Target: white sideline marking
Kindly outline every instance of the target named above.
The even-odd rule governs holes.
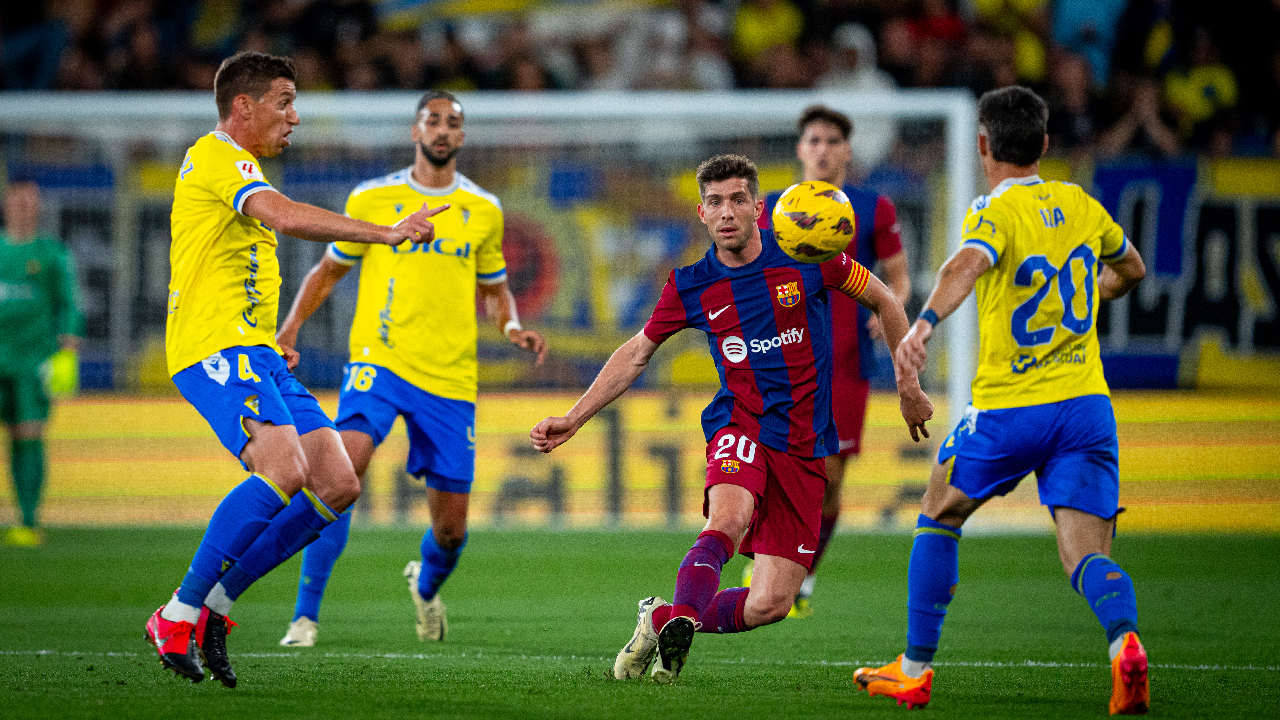
[[[235,658],[295,658],[307,656],[322,658],[382,659],[403,659],[422,660],[467,657],[465,652],[457,656],[444,653],[323,653],[297,651],[293,652],[235,653]],[[1019,668],[1110,668],[1109,664],[1025,660],[1016,662],[996,661],[949,661],[934,663],[934,667]],[[861,666],[876,667],[885,664],[888,660],[857,661],[799,660],[777,661],[743,659],[699,659],[700,663],[744,665],[781,665],[851,667]],[[1151,668],[1167,670],[1208,671],[1280,671],[1280,666],[1200,664],[1166,664],[1152,663]],[[0,656],[45,656],[135,657],[152,655],[154,653],[122,652],[85,652],[44,650],[22,651],[0,650]],[[490,658],[557,662],[566,661],[608,661],[613,658],[602,656],[562,656],[497,654],[489,653]],[[485,653],[481,651],[471,655],[475,659],[484,659]]]

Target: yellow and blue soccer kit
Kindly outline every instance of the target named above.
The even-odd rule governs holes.
[[[277,426],[293,425],[299,435],[334,426],[315,399],[290,373],[275,341],[281,279],[276,254],[277,241],[274,231],[243,212],[246,200],[256,193],[275,191],[263,175],[256,158],[224,132],[213,132],[201,138],[189,149],[177,174],[171,218],[171,268],[166,335],[167,366],[179,390],[210,424],[224,446],[238,459],[249,440],[246,418]],[[316,538],[338,515],[309,489],[301,489],[296,503],[269,477],[256,470],[220,502],[175,597],[157,613],[159,620],[197,622],[202,605],[225,617],[232,603],[250,584]],[[226,658],[208,667],[227,685],[236,682]]]
[[[350,335],[350,356],[339,401],[338,428],[365,431],[380,445],[398,414],[405,416],[410,442],[407,470],[438,490],[468,493],[474,476],[474,406],[477,389],[477,328],[475,300],[477,285],[504,282],[507,274],[502,254],[503,214],[498,199],[458,173],[449,188],[427,188],[414,180],[408,168],[358,185],[347,200],[346,213],[353,218],[389,225],[427,204],[433,207],[448,203],[449,209],[433,217],[437,236],[431,243],[407,244],[396,247],[332,243],[327,255],[343,265],[361,264],[357,307]]]
[[[275,340],[281,278],[276,253],[277,239],[273,230],[243,213],[245,201],[255,193],[275,190],[265,179],[255,157],[222,131],[204,135],[188,151],[177,176],[171,219],[171,271],[166,332],[166,352],[169,371],[183,396],[199,410],[227,449],[238,458],[249,437],[243,425],[244,417],[276,425],[295,425],[299,435],[333,425],[313,397],[288,370]]]
[[[1113,519],[1119,511],[1118,445],[1115,420],[1099,354],[1096,326],[1099,273],[1103,262],[1119,261],[1128,251],[1128,241],[1106,211],[1076,185],[1030,177],[1007,180],[973,203],[966,217],[962,246],[986,253],[992,264],[976,281],[981,344],[971,406],[938,451],[939,464],[951,463],[947,480],[971,499],[1008,494],[1029,472],[1036,472],[1041,502],[1052,510],[1063,507]],[[922,667],[933,661],[948,606],[959,582],[958,555],[960,528],[919,515],[908,570],[908,626],[905,659]],[[1113,645],[1138,628],[1133,582],[1120,566],[1103,554],[1093,552],[1082,559],[1071,574],[1072,587],[1086,599]]]
[[[1063,506],[1110,518],[1118,509],[1118,450],[1115,421],[1101,362],[1096,327],[1098,307],[1098,275],[1104,262],[1118,261],[1129,249],[1124,233],[1101,205],[1073,183],[1046,182],[1034,176],[1003,181],[990,195],[977,198],[966,215],[962,247],[983,251],[992,263],[976,282],[980,335],[979,366],[972,384],[973,401],[960,423],[938,451],[940,464],[955,456],[950,481],[972,498],[1007,494],[1028,472],[1036,471],[1042,503],[1050,507]]]

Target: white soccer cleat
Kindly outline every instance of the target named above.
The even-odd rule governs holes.
[[[654,627],[652,617],[653,611],[666,603],[661,597],[653,596],[638,602],[639,610],[637,625],[631,639],[617,655],[613,670],[615,679],[623,680],[642,677],[654,658],[658,644],[658,633]]]
[[[407,581],[416,612],[416,629],[419,641],[444,641],[448,629],[445,606],[437,594],[429,600],[424,599],[418,590],[421,565],[421,561],[410,561],[405,567],[403,574]]]
[[[304,616],[291,622],[286,635],[280,640],[279,645],[287,647],[310,647],[315,646],[318,632],[318,623]]]

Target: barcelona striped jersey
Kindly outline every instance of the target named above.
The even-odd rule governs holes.
[[[228,347],[263,345],[280,352],[275,340],[281,278],[276,253],[277,239],[273,230],[243,213],[245,201],[255,193],[275,190],[264,178],[256,157],[218,130],[201,137],[187,152],[176,178],[171,218],[170,279],[166,328],[167,371],[172,375]]]
[[[705,331],[722,386],[701,416],[707,442],[719,429],[734,423],[767,447],[801,457],[820,457],[838,452],[839,443],[831,412],[831,345],[828,289],[856,298],[863,293],[871,276],[867,269],[843,253],[821,264],[802,263],[786,255],[776,243],[772,230],[759,230],[763,243],[761,255],[743,267],[731,268],[716,259],[714,246],[695,264],[673,270],[643,333],[657,344],[686,327]]]
[[[1109,394],[1100,358],[1096,324],[1098,309],[1098,276],[1104,262],[1120,260],[1130,247],[1122,229],[1099,203],[1075,184],[1044,181],[1037,176],[1005,180],[988,195],[977,198],[966,215],[962,247],[976,249],[987,255],[993,265],[976,280],[980,335],[979,366],[972,384],[973,406],[979,409],[997,409],[1045,404],[1093,394]]]
[[[423,206],[451,205],[447,210],[431,218],[437,235],[432,243],[404,243],[397,247],[340,242],[329,245],[328,257],[346,266],[361,261],[360,281],[356,311],[350,335],[350,361],[385,367],[407,382],[439,397],[475,402],[477,391],[477,356],[476,285],[505,282],[507,276],[502,251],[504,219],[499,200],[462,175],[455,173],[455,181],[447,188],[427,188],[413,179],[410,167],[358,185],[349,196],[345,212],[351,217],[382,225],[392,225]]]
[[[850,202],[855,215],[855,239],[845,251],[857,262],[867,268],[874,268],[877,262],[896,255],[903,250],[896,207],[887,197],[873,191],[845,183],[841,188]],[[876,375],[877,367],[873,343],[867,325],[872,312],[847,298],[837,295],[832,297],[834,372],[847,372],[853,377],[868,379]],[[760,228],[771,228],[772,214],[782,190],[765,195],[765,208],[759,219]],[[856,323],[839,322],[845,316],[858,318]]]

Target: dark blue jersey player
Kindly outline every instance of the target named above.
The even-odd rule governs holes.
[[[706,331],[722,386],[702,416],[708,465],[703,512],[709,520],[678,570],[673,604],[652,596],[642,601],[635,634],[614,661],[617,679],[640,677],[658,655],[653,678],[670,681],[680,673],[696,630],[725,633],[744,631],[785,618],[815,554],[825,477],[823,458],[839,449],[830,411],[830,291],[854,297],[879,315],[891,348],[905,333],[905,316],[896,297],[864,268],[843,254],[821,265],[800,263],[781,252],[771,234],[756,227],[762,209],[755,166],[746,158],[726,154],[704,162],[697,171],[701,201],[697,211],[715,243],[701,261],[673,272],[646,327],[612,355],[593,384],[566,416],[546,418],[530,432],[535,447],[547,453],[573,436],[589,418],[616,398],[641,374],[658,345],[683,327]],[[915,438],[933,412],[912,368],[897,376],[903,415]],[[753,585],[719,591],[720,571],[736,550],[755,558],[757,570]]]

